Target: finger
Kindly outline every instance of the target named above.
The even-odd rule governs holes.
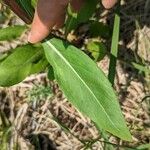
[[[51,4],[50,2],[52,1],[48,0],[45,0],[43,4],[43,0],[39,0],[38,3],[35,13],[35,14],[32,25],[30,34],[28,38],[28,41],[32,43],[36,43],[42,40],[46,37],[47,37],[50,32],[50,29],[54,26],[55,22],[55,20],[51,12],[52,12],[51,8]]]
[[[60,29],[59,28],[63,27],[65,20],[65,14],[61,16],[60,15],[60,19],[59,17],[58,20],[56,22],[56,27],[55,25],[56,29]]]
[[[112,8],[117,2],[117,0],[102,0],[102,3],[105,8],[108,9]]]
[[[52,21],[46,24],[43,22],[42,22],[37,13],[36,11],[35,14],[32,25],[30,33],[28,37],[28,41],[31,43],[36,43],[41,41],[46,37],[49,35],[50,31],[50,30],[54,25],[55,23]]]
[[[85,0],[72,0],[70,3],[72,7],[73,11],[77,12],[78,11],[82,8],[83,5]]]
[[[73,0],[70,2],[73,9],[74,12],[75,10],[75,12],[80,10],[84,3],[84,0]],[[56,29],[57,29],[61,28],[64,24],[65,20],[65,15],[64,13],[61,17],[60,16],[58,20],[57,18],[56,25],[56,27],[55,25]]]

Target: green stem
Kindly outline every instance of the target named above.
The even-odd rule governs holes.
[[[120,22],[120,18],[117,12],[115,15],[114,25],[113,32],[112,40],[111,49],[111,53],[109,67],[109,71],[108,78],[112,85],[113,87],[114,83],[116,70],[116,65],[118,53],[118,46],[119,36]]]

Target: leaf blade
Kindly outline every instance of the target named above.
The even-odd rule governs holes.
[[[23,32],[24,30],[25,32],[26,26],[15,25],[15,26],[8,27],[0,29],[0,41],[3,41],[12,40],[19,37],[19,35],[20,37]]]
[[[29,44],[27,45],[26,45],[16,48],[13,53],[9,55],[5,60],[0,63],[0,86],[7,87],[7,86],[11,86],[20,82],[24,79],[29,75],[39,72],[45,68],[47,64],[44,60],[43,58],[43,54],[44,54],[41,48],[43,47],[34,46]]]
[[[123,139],[130,140],[131,138],[123,119],[119,106],[116,100],[116,97],[112,89],[112,88],[107,79],[92,60],[83,53],[76,48],[72,46],[70,46],[63,42],[57,39],[53,39],[48,41],[43,44],[48,61],[50,62],[54,69],[56,78],[61,88],[64,92],[68,99],[82,112],[95,122],[99,127],[104,129]],[[97,114],[101,114],[102,118],[97,116]],[[115,113],[112,113],[112,110],[115,110]],[[119,123],[114,121],[118,121],[119,117]],[[101,81],[99,78],[100,75]],[[101,92],[100,94],[99,89]]]

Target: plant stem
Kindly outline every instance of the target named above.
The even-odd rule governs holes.
[[[119,36],[120,22],[120,18],[117,12],[115,15],[114,25],[113,32],[113,34],[111,48],[111,53],[109,67],[109,71],[108,78],[112,85],[113,87],[114,83],[116,70],[116,66],[118,51],[118,46]]]

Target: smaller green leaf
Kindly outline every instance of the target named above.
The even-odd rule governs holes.
[[[22,46],[15,49],[12,54],[11,54],[5,59],[1,62],[0,67],[0,86],[11,86],[20,82],[25,79],[28,75],[39,72],[44,69],[45,69],[47,62],[44,58],[43,48],[40,46],[35,46],[28,44],[29,45]]]
[[[99,42],[94,42],[92,41],[88,43],[87,46],[88,51],[91,52],[92,55],[95,60],[95,61],[99,61],[103,59],[106,54],[107,51],[105,45],[104,44]]]
[[[13,26],[0,29],[0,41],[4,41],[11,40],[18,38],[20,35],[21,37],[21,34],[25,31],[26,27],[27,26],[23,26],[18,25],[14,26]]]

